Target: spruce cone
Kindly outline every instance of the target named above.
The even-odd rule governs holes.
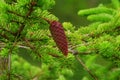
[[[54,40],[55,41],[57,46],[66,57],[68,54],[68,45],[67,40],[63,27],[61,23],[57,21],[50,21],[46,20],[50,23],[50,28],[49,28],[52,36]]]

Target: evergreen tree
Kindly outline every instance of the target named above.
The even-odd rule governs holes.
[[[56,2],[53,0],[0,0],[0,57],[0,80],[119,80],[120,78],[120,21],[120,11],[119,13],[120,4],[119,0],[111,0],[111,4],[112,5],[108,6],[101,4],[97,7],[88,9],[80,10],[77,15],[86,16],[89,21],[91,21],[90,25],[84,26],[80,26],[78,29],[69,22],[64,22],[61,24],[56,16],[49,11]]]

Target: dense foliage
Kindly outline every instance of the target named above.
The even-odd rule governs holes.
[[[119,0],[111,0],[111,2],[110,6],[107,6],[102,4],[98,5],[98,7],[88,9],[80,10],[77,15],[86,16],[89,21],[91,21],[91,24],[77,28],[70,23],[71,22],[66,22],[62,23],[68,40],[69,52],[67,57],[62,54],[62,53],[57,47],[50,33],[49,28],[50,25],[45,19],[58,21],[58,19],[55,15],[50,13],[49,9],[52,9],[52,6],[56,4],[54,0],[0,0],[0,80],[56,80],[110,80],[119,80],[120,78],[120,30],[120,14],[119,10],[120,8],[120,4]]]

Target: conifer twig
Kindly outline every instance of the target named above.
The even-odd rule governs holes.
[[[14,48],[17,43],[17,37],[14,41],[13,45],[12,46],[9,50],[8,53],[8,80],[11,80],[11,55]]]
[[[2,27],[0,27],[0,29],[13,35],[14,35],[14,33]]]
[[[10,74],[12,75],[18,79],[19,80],[23,80],[23,77],[21,75],[15,74]]]
[[[22,15],[13,11],[8,10],[9,13],[14,14],[20,17],[24,17],[22,18],[26,17]]]
[[[46,40],[44,39],[32,39],[28,38],[27,40],[31,42],[42,41]]]
[[[9,40],[8,36],[5,34],[0,34],[0,36],[8,40]]]
[[[21,24],[21,25],[17,31],[16,31],[15,35],[19,37],[21,34],[21,33],[23,30],[25,26],[25,24]]]
[[[88,55],[92,52],[90,51],[84,52],[80,52],[80,53],[76,50],[69,49],[68,51],[73,54],[75,55],[79,54],[84,55]]]
[[[32,8],[36,5],[35,2],[31,1],[29,10],[25,17],[26,19],[30,16],[34,9]],[[23,30],[25,26],[25,23],[22,23],[18,30],[16,31],[16,35],[20,35],[18,37],[22,34],[21,33]]]
[[[12,47],[9,51],[8,56],[8,80],[11,80],[11,59]]]
[[[98,80],[96,76],[89,70],[83,62],[78,56],[79,55],[74,55],[75,57],[84,68],[90,75],[94,80]]]
[[[22,22],[15,20],[11,20],[9,21],[14,22],[18,24],[24,24]]]
[[[36,2],[32,1],[31,0],[30,7],[30,8],[27,14],[26,15],[27,18],[30,16],[34,9],[33,8],[36,4]]]
[[[30,47],[36,54],[37,56],[38,54],[38,57],[42,58],[41,57],[41,56],[38,51],[35,50],[35,46],[31,45],[29,41],[27,39],[23,39],[26,43],[28,47]]]
[[[79,52],[78,54],[78,51],[73,50],[69,49],[69,53],[70,52],[74,55],[77,60],[78,62],[79,60],[79,62],[90,75],[94,80],[98,80],[96,76],[88,69],[84,63],[78,56]],[[88,55],[89,53],[90,52],[87,53]],[[85,54],[86,54],[86,53],[82,53]],[[80,54],[81,54],[81,53],[80,52]]]
[[[56,58],[59,58],[62,57],[56,54],[48,53],[49,55]]]

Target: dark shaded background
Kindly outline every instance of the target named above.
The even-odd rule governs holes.
[[[99,6],[97,5],[101,3],[105,4],[110,3],[111,0],[54,0],[56,1],[56,5],[53,7],[52,12],[54,14],[59,18],[61,22],[67,22],[65,21],[70,22],[74,25],[78,27],[78,26],[83,25],[87,25],[89,23],[86,19],[85,17],[79,16],[77,15],[79,14],[77,14],[80,9],[84,9]]]

